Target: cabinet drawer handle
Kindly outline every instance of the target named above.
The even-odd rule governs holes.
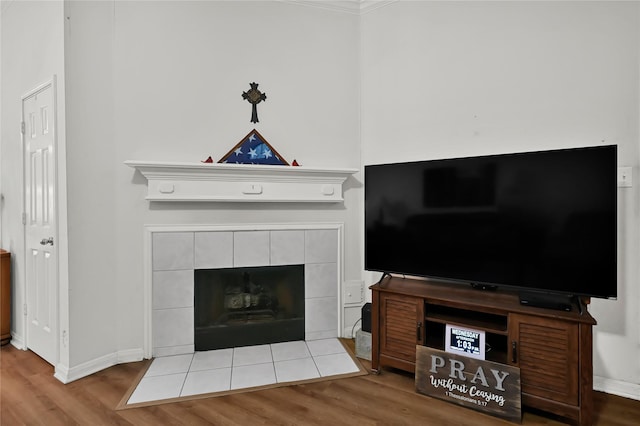
[[[418,322],[417,324],[416,333],[416,339],[417,341],[421,341],[421,332],[422,322]]]
[[[517,343],[518,342],[514,341],[512,343],[512,362],[515,363],[517,362]]]

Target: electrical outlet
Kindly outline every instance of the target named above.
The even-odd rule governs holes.
[[[633,167],[618,167],[618,174],[617,179],[618,183],[618,187],[632,187],[633,183]]]

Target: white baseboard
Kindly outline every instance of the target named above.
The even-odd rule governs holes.
[[[91,360],[74,367],[69,367],[61,364],[55,365],[55,370],[54,377],[63,383],[66,384],[90,375],[115,365],[123,363],[141,361],[143,358],[143,352],[142,348],[119,351]]]
[[[127,350],[119,351],[117,353],[118,364],[124,363],[141,361],[144,357],[142,348],[135,349],[131,349]]]
[[[346,327],[343,329],[343,333],[341,337],[349,339],[355,339],[355,335],[357,331],[361,329],[360,323],[354,327]]]
[[[12,337],[10,342],[12,346],[16,347],[18,349],[23,350],[27,350],[27,348],[23,338],[19,335],[15,333],[12,333]]]
[[[594,381],[593,386],[594,390],[636,400],[640,400],[640,385],[638,384],[631,383],[618,380],[610,379],[598,376],[594,376]]]

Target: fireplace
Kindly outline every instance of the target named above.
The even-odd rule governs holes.
[[[301,340],[305,339],[304,304],[304,265],[275,266],[243,268],[197,269],[194,274],[194,306],[195,350],[200,351]]]
[[[295,295],[302,297],[303,316],[291,322],[298,322],[296,334],[300,340],[312,340],[338,337],[341,323],[340,303],[342,224],[256,224],[250,225],[151,225],[145,227],[148,271],[145,289],[148,310],[145,316],[146,356],[152,357],[192,353],[196,350],[196,327],[216,328],[213,320],[207,325],[199,325],[195,311],[202,298],[211,299],[208,295],[203,296],[202,292],[218,293],[216,304],[225,299],[222,290],[196,290],[196,275],[211,273],[202,271],[239,269],[240,273],[238,280],[243,280],[247,271],[254,282],[263,281],[253,276],[255,272],[261,273],[272,268],[276,271],[281,267],[302,269],[301,284]],[[227,304],[243,304],[248,296],[230,290]],[[256,313],[249,319],[254,325],[258,322]],[[233,312],[235,321],[241,322],[239,312]],[[271,289],[264,293],[279,293],[281,289]],[[278,305],[286,305],[288,301],[278,299]],[[299,313],[300,308],[286,308]]]

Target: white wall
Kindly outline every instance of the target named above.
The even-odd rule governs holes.
[[[109,1],[86,2],[71,1],[65,3],[65,65],[67,80],[66,106],[68,119],[67,126],[68,231],[69,257],[69,331],[70,357],[68,380],[78,375],[77,369],[85,363],[118,352],[118,330],[116,324],[121,316],[117,310],[118,303],[116,258],[119,251],[114,245],[116,190],[114,183],[116,174],[114,128],[113,34],[114,4]]]
[[[401,1],[365,14],[362,19],[362,157],[365,164],[618,143],[620,165],[632,166],[638,174],[640,21],[640,4],[635,2],[427,2]],[[619,258],[618,301],[594,300],[590,310],[598,322],[594,339],[594,369],[596,388],[640,399],[639,301],[638,280],[639,234],[638,185],[633,187],[619,190]]]
[[[66,64],[67,75],[68,179],[71,376],[90,370],[93,362],[115,352],[115,359],[126,360],[142,352],[143,336],[143,224],[196,224],[318,222],[345,222],[345,279],[359,279],[361,273],[359,212],[362,204],[354,188],[360,184],[351,177],[343,204],[312,206],[296,204],[286,205],[214,203],[168,204],[146,202],[146,179],[122,163],[126,160],[156,160],[198,162],[212,156],[216,161],[255,127],[289,162],[295,159],[304,166],[359,168],[358,17],[354,14],[275,2],[128,2],[67,2]],[[258,106],[259,124],[250,123],[251,107],[241,96],[255,80],[268,99]]]

